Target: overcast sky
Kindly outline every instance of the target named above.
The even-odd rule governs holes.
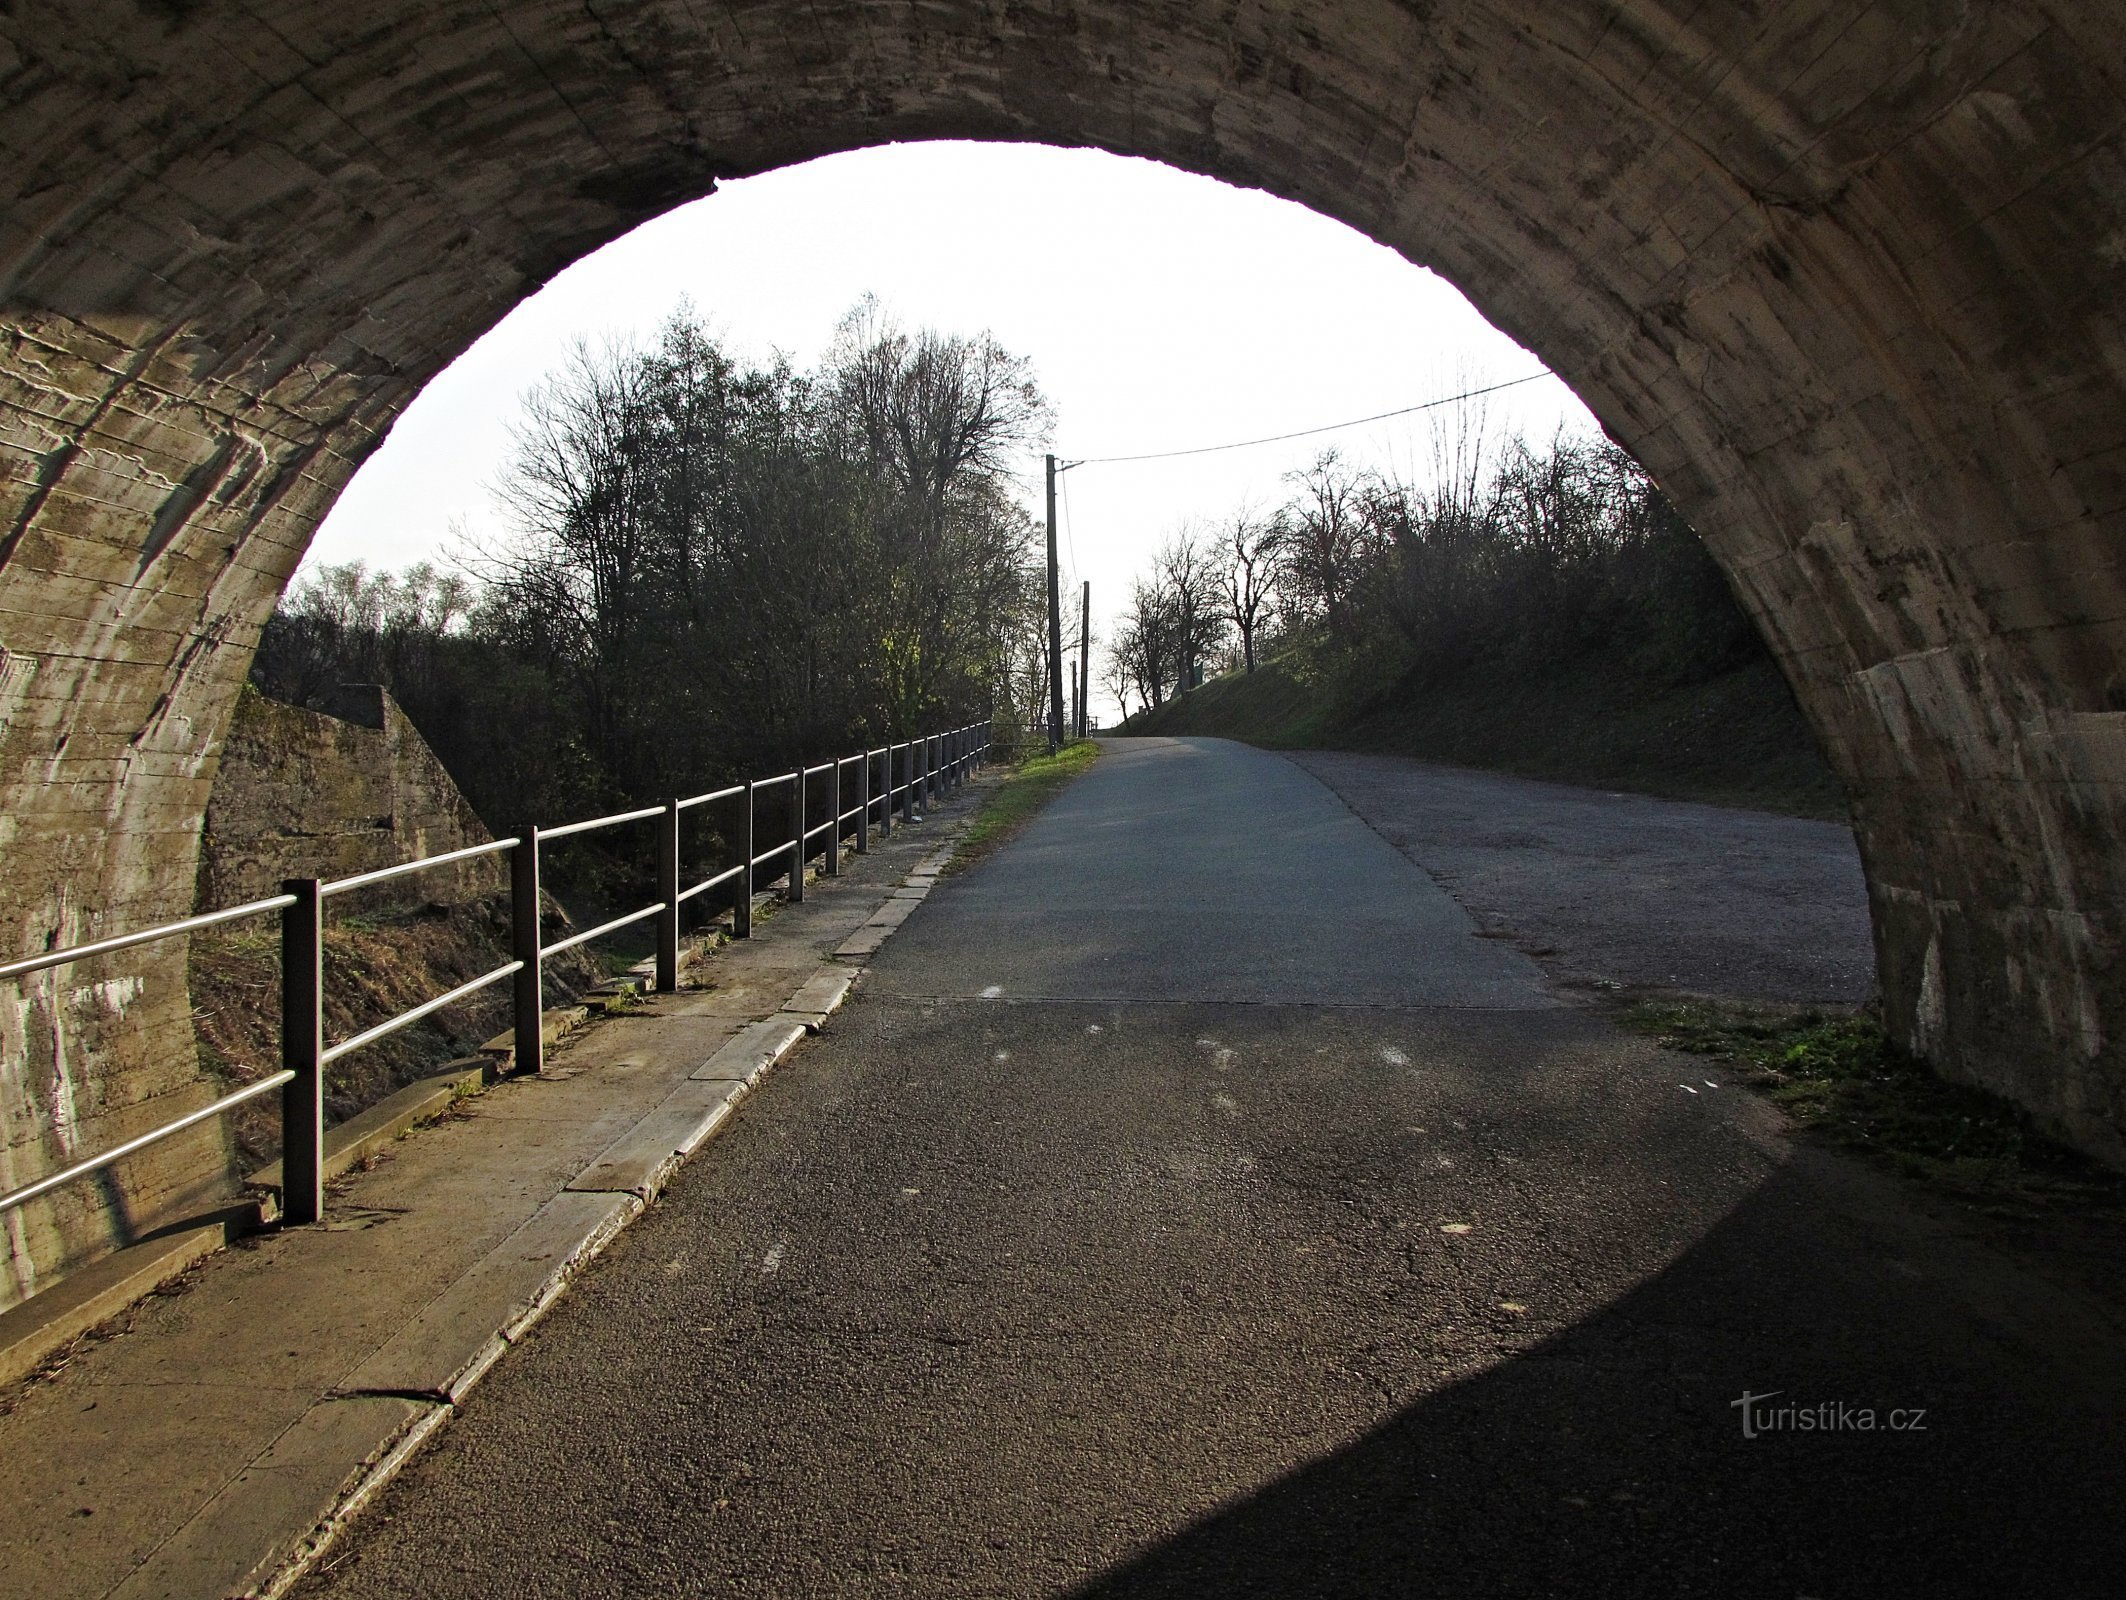
[[[802,367],[819,358],[839,318],[864,292],[876,293],[904,323],[969,334],[987,330],[1030,361],[1057,414],[1056,453],[1067,459],[1128,455],[1251,439],[1362,417],[1543,370],[1536,358],[1488,325],[1451,285],[1351,230],[1290,203],[1134,159],[1034,146],[922,144],[855,152],[724,185],[717,195],[657,219],[570,268],[501,322],[419,396],[329,513],[305,565],[361,559],[390,568],[447,555],[454,519],[484,542],[506,529],[492,499],[521,395],[557,364],[575,337],[646,336],[685,296],[741,360],[785,352]],[[1157,544],[1181,523],[1283,499],[1282,476],[1332,446],[1350,460],[1423,479],[1432,419],[1422,415],[1287,443],[1167,461],[1079,467],[1065,475],[1063,566],[1093,584],[1095,633]],[[1546,437],[1559,426],[1593,432],[1595,423],[1561,382],[1546,376],[1485,401],[1490,428]],[[1026,463],[1025,503],[1039,516],[1041,463]]]

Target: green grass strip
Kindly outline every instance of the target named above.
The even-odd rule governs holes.
[[[1099,756],[1099,748],[1091,739],[1068,743],[1053,755],[1039,754],[1020,762],[994,791],[972,821],[945,873],[961,872],[987,858],[1023,829],[1054,796],[1088,769]]]

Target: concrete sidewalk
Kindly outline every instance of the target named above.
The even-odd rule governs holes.
[[[873,950],[908,893],[924,889],[982,791],[978,781],[862,856],[843,854],[844,875],[811,883],[804,901],[756,922],[755,935],[696,964],[687,988],[589,1026],[552,1051],[542,1076],[504,1081],[412,1134],[334,1185],[322,1225],[241,1240],[83,1339],[30,1379],[0,1389],[0,1493],[9,1532],[0,1543],[0,1600],[273,1595],[313,1562],[345,1521],[453,1412],[456,1402],[562,1292],[574,1272],[650,1203],[671,1173],[721,1125],[765,1069],[836,1007],[859,967],[836,952]]]

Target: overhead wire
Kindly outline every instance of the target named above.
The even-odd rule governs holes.
[[[1405,416],[1488,395],[1547,378],[1555,378],[1555,374],[1544,371],[1381,413],[1281,434],[1219,444],[1144,453],[1080,459],[1058,463],[1058,473],[1083,465],[1118,464],[1197,456],[1290,441]]]

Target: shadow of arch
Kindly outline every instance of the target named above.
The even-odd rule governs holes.
[[[1351,1443],[1231,1502],[1070,1592],[1084,1600],[1166,1596],[1720,1596],[1740,1600],[1866,1595],[2108,1594],[2126,1544],[2115,1510],[2126,1487],[2119,1450],[2115,1333],[2094,1322],[2091,1308],[1946,1231],[1926,1237],[1911,1268],[1913,1213],[1892,1182],[1805,1147],[1664,1268],[1591,1315],[1407,1406]],[[1737,1400],[1750,1393],[1753,1436],[1745,1437]],[[1818,1232],[1865,1243],[1811,1249]]]
[[[1856,799],[1890,1026],[1949,1072],[2008,1093],[2084,1148],[2126,1154],[2119,830],[2126,727],[2110,696],[2126,599],[2117,552],[2126,499],[2116,105],[2126,44],[2104,5],[1925,1],[1708,13],[1652,0],[1341,0],[1324,7],[1091,0],[1067,7],[636,0],[490,8],[204,0],[145,10],[8,12],[0,135],[0,647],[33,663],[0,717],[0,928],[22,949],[182,912],[217,750],[259,629],[325,508],[419,387],[560,266],[716,182],[838,150],[916,138],[1035,139],[1139,155],[1300,200],[1439,270],[1565,378],[1691,516],[1758,620]],[[182,952],[167,952],[135,1037],[103,1060],[147,1099],[197,1096],[182,1056]],[[94,1241],[99,1214],[57,1206],[38,1222],[56,1256]],[[135,1181],[143,1215],[176,1180],[150,1168]],[[34,1086],[15,1089],[10,1127],[37,1124]]]

